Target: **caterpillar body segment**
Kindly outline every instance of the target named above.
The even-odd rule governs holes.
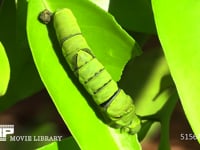
[[[132,100],[130,96],[126,94],[122,89],[119,89],[117,84],[106,70],[103,65],[99,62],[92,52],[90,48],[82,34],[75,17],[69,9],[65,8],[66,9],[61,9],[55,12],[53,20],[54,26],[58,40],[62,48],[62,51],[65,58],[70,67],[81,83],[93,98],[95,102],[100,108],[106,117],[111,120],[111,124],[120,129],[131,134],[134,134],[139,131],[140,127],[140,122],[139,118],[135,115],[135,107]]]

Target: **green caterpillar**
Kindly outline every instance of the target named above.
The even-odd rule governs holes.
[[[65,8],[59,10],[54,13],[53,18],[53,22],[57,37],[58,40],[62,48],[62,51],[65,58],[71,69],[88,92],[93,98],[95,102],[106,116],[116,128],[120,128],[122,131],[130,133],[128,134],[133,134],[137,133],[140,129],[140,119],[136,116],[135,111],[135,107],[132,100],[130,96],[126,94],[123,90],[119,88],[117,84],[106,70],[103,65],[99,62],[92,52],[90,48],[82,34],[75,17],[69,9]],[[44,23],[48,22],[50,13],[46,10],[42,13],[41,17]]]

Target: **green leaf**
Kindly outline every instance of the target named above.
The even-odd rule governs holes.
[[[17,102],[39,91],[43,86],[36,69],[28,46],[26,34],[26,11],[27,7],[26,0],[18,0],[18,4],[16,8],[14,0],[6,0],[1,8],[0,15],[1,22],[0,25],[0,38],[2,43],[3,43],[6,50],[6,53],[9,59],[10,67],[11,72],[9,85],[6,94],[0,98],[0,112],[11,106]]]
[[[1,67],[0,72],[0,96],[4,95],[6,92],[10,78],[10,67],[8,59],[5,51],[3,46],[1,42],[0,43],[0,69]]]
[[[124,72],[121,80],[120,81],[120,87],[121,87],[134,98],[136,107],[136,111],[138,115],[142,116],[146,116],[154,114],[157,112],[164,106],[171,94],[171,90],[170,88],[174,86],[172,80],[170,80],[169,68],[162,52],[160,48],[154,48],[154,49],[147,51],[144,52],[140,57],[136,57],[136,59],[128,63]]]
[[[92,100],[91,98],[77,81],[71,73],[61,53],[61,49],[55,36],[54,29],[50,26],[46,27],[37,20],[39,13],[46,8],[47,8],[53,12],[57,9],[66,7],[71,9],[77,19],[83,34],[96,56],[105,66],[105,67],[110,73],[114,80],[119,80],[124,66],[131,57],[139,54],[140,52],[135,42],[115,21],[111,16],[91,3],[85,0],[68,0],[67,3],[63,0],[56,1],[50,0],[29,0],[28,9],[28,15],[27,26],[28,38],[34,60],[42,80],[52,98],[54,103],[63,119],[64,120],[81,149],[92,150],[94,149],[99,150],[105,149],[120,150],[135,150],[140,149],[140,144],[138,143],[136,135],[121,134],[118,130],[111,128],[100,120],[95,113],[94,108],[90,106]]]
[[[106,11],[108,11],[109,5],[110,0],[89,0],[92,2],[96,4],[96,5],[100,7]]]
[[[37,149],[38,150],[60,150],[64,149],[63,150],[67,148],[67,149],[74,150],[80,150],[80,149],[76,143],[73,137],[68,137],[63,140],[59,142],[54,142],[52,143]]]
[[[199,126],[200,122],[199,116],[200,112],[200,103],[199,99],[200,95],[200,78],[199,80],[200,74],[200,29],[200,1],[192,0],[189,1],[187,0],[178,1],[170,0],[165,1],[161,0],[153,0],[152,2],[155,19],[158,32],[161,43],[163,47],[164,51],[170,70],[172,76],[177,88],[185,114],[194,132],[197,136],[200,134],[200,130]],[[200,142],[200,138],[198,138],[199,143]]]
[[[131,31],[137,32],[150,33],[156,33],[156,30],[153,15],[152,11],[151,4],[150,0],[124,0],[126,1],[118,0],[112,0],[110,1],[109,12],[114,15],[117,21],[125,28]]]

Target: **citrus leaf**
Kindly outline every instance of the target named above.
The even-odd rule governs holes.
[[[10,67],[8,59],[4,48],[1,42],[0,43],[0,96],[4,95],[7,89],[10,78]]]
[[[169,67],[172,76],[177,88],[185,114],[195,134],[199,137],[200,131],[199,125],[200,123],[199,115],[200,113],[200,103],[199,99],[200,95],[200,78],[199,80],[200,74],[200,27],[200,1],[196,1],[194,0],[190,1],[186,0],[179,1],[169,0],[165,1],[161,0],[153,0],[152,2],[155,19],[158,32],[159,36]],[[199,143],[200,142],[200,138],[198,138]]]
[[[29,0],[28,9],[28,15],[27,26],[28,38],[34,60],[42,80],[59,112],[65,122],[79,145],[81,149],[91,150],[95,149],[99,150],[104,149],[122,150],[140,149],[140,145],[137,140],[137,135],[120,134],[118,130],[111,128],[100,120],[95,113],[93,108],[89,104],[90,97],[76,80],[73,75],[70,75],[70,71],[67,69],[66,62],[63,62],[63,58],[61,55],[61,49],[57,43],[56,35],[53,33],[53,29],[50,25],[48,28],[37,20],[39,13],[46,8],[53,12],[57,9],[66,7],[71,9],[77,19],[83,34],[96,56],[105,66],[112,76],[115,81],[119,80],[124,66],[131,57],[140,53],[140,52],[135,42],[116,22],[113,18],[95,5],[87,1],[79,0],[68,0],[67,3],[63,0],[56,1],[50,0]],[[102,144],[102,139],[104,139],[104,144]]]

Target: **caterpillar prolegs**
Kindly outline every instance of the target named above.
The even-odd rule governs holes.
[[[65,8],[59,10],[54,13],[53,18],[53,22],[57,37],[58,40],[62,48],[62,52],[65,58],[71,69],[77,77],[81,83],[92,97],[95,102],[100,108],[102,112],[115,126],[115,127],[119,128],[123,131],[127,132],[130,134],[134,134],[138,132],[140,128],[140,119],[136,116],[135,111],[135,107],[132,100],[130,96],[126,94],[123,90],[119,88],[117,84],[112,78],[101,63],[100,63],[92,52],[90,48],[82,34],[78,24],[75,17],[69,9]]]

